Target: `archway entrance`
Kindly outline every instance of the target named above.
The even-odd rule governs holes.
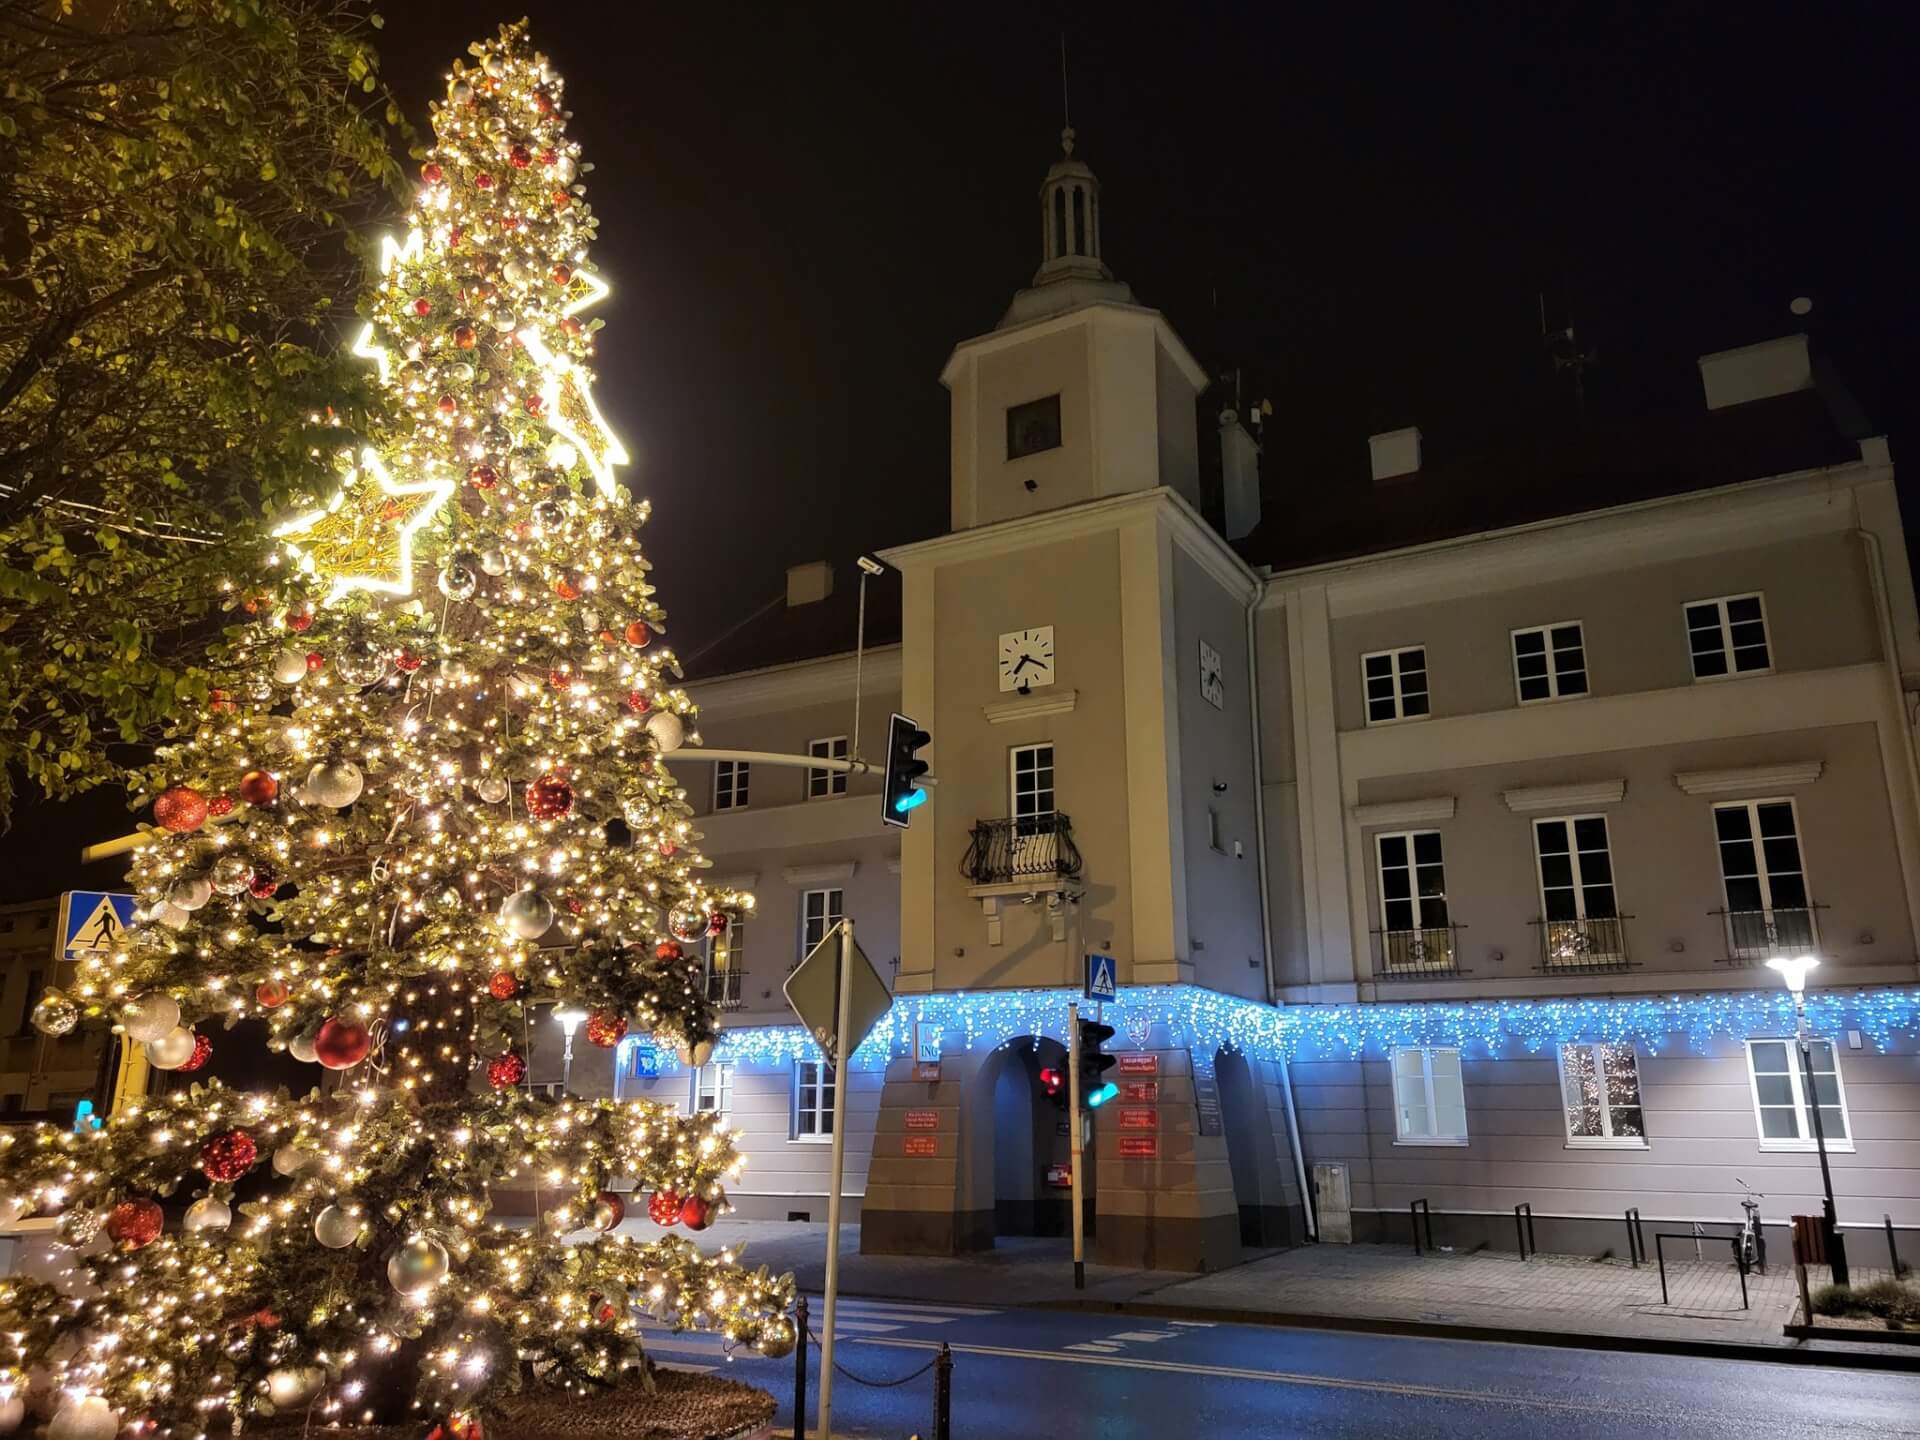
[[[998,1237],[1064,1237],[1071,1233],[1071,1194],[1068,1180],[1071,1153],[1068,1111],[1048,1096],[1040,1076],[1044,1068],[1066,1074],[1066,1049],[1049,1038],[1019,1037],[1000,1049],[990,1063],[975,1117],[989,1127],[990,1145],[980,1147],[990,1161],[993,1228]],[[1088,1233],[1092,1234],[1092,1166],[1089,1154],[1085,1168]]]
[[[1268,1109],[1262,1091],[1244,1055],[1221,1049],[1213,1057],[1222,1123],[1239,1216],[1241,1245],[1254,1249],[1289,1243],[1272,1234],[1271,1214],[1262,1193],[1270,1180],[1277,1181],[1275,1147]]]

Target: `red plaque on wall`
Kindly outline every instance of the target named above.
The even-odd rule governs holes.
[[[1158,1135],[1120,1135],[1119,1140],[1119,1152],[1122,1158],[1158,1158]]]
[[[930,1131],[938,1129],[938,1112],[933,1110],[907,1110],[905,1114],[905,1128],[909,1130]]]
[[[1119,1125],[1122,1130],[1152,1130],[1156,1128],[1157,1113],[1154,1109],[1138,1108],[1122,1108],[1119,1112]]]
[[[1121,1098],[1128,1103],[1158,1103],[1158,1085],[1156,1080],[1124,1082],[1121,1086]]]
[[[1124,1076],[1152,1076],[1158,1074],[1158,1054],[1122,1054],[1118,1057],[1119,1063],[1119,1073]]]
[[[903,1138],[903,1152],[906,1156],[921,1157],[934,1157],[937,1153],[937,1140],[931,1135],[908,1135]]]

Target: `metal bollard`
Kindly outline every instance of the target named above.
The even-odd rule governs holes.
[[[951,1440],[950,1413],[951,1409],[952,1359],[949,1345],[943,1341],[935,1363],[935,1399],[934,1440]]]
[[[805,1440],[807,1401],[808,1331],[808,1308],[805,1296],[801,1294],[796,1301],[795,1322],[797,1332],[796,1363],[793,1409],[793,1440]]]

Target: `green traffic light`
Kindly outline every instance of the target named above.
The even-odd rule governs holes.
[[[1119,1092],[1117,1086],[1111,1082],[1106,1082],[1096,1088],[1086,1097],[1085,1104],[1088,1109],[1098,1108],[1117,1096]]]
[[[929,795],[925,790],[915,789],[902,795],[895,801],[894,808],[897,812],[903,813],[913,810],[925,802]]]

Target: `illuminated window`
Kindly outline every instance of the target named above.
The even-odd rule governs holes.
[[[1812,1116],[1808,1106],[1805,1069],[1810,1061],[1824,1139],[1829,1150],[1852,1151],[1854,1147],[1849,1127],[1844,1090],[1833,1043],[1825,1039],[1810,1039],[1808,1061],[1803,1063],[1797,1040],[1790,1038],[1748,1040],[1747,1045],[1748,1064],[1761,1150],[1816,1150]]]
[[[1463,1145],[1467,1143],[1467,1127],[1459,1049],[1448,1047],[1397,1048],[1392,1055],[1397,1141],[1407,1144]]]
[[[800,1140],[825,1140],[831,1138],[833,1131],[833,1115],[836,1080],[834,1068],[822,1062],[800,1061],[795,1063],[794,1080],[794,1095],[793,1138]]]
[[[1579,1043],[1560,1046],[1559,1063],[1566,1130],[1570,1146],[1592,1148],[1644,1148],[1646,1144],[1635,1050],[1631,1043]]]
[[[733,1072],[733,1065],[725,1062],[711,1062],[698,1068],[694,1073],[692,1091],[693,1109],[696,1113],[714,1111],[724,1114],[730,1113]]]

